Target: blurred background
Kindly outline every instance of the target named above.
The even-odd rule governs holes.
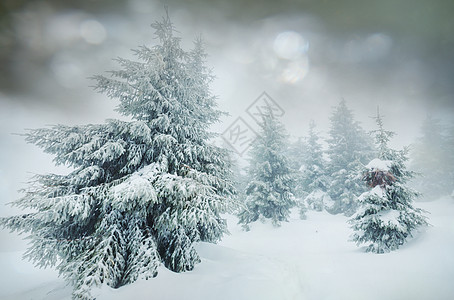
[[[114,57],[134,58],[130,50],[140,45],[154,46],[155,42],[150,24],[164,16],[166,6],[187,50],[198,35],[202,35],[209,55],[208,62],[216,78],[212,85],[213,94],[218,95],[220,109],[230,113],[213,129],[221,133],[238,117],[247,118],[246,109],[265,90],[285,112],[282,119],[292,137],[306,136],[309,120],[314,119],[323,135],[329,128],[329,118],[332,108],[343,98],[367,131],[373,129],[373,117],[378,104],[385,117],[385,127],[397,132],[398,137],[394,142],[398,147],[412,143],[419,133],[422,121],[430,114],[448,125],[454,119],[454,0],[365,0],[361,1],[347,0],[330,1],[324,0],[241,1],[177,0],[160,1],[140,0],[50,0],[46,1],[1,0],[0,8],[0,216],[16,212],[4,204],[18,198],[18,191],[32,174],[65,170],[52,166],[52,158],[24,142],[22,137],[12,133],[23,133],[25,128],[34,128],[56,123],[71,124],[99,123],[118,116],[114,111],[116,102],[93,91],[89,77],[117,68]],[[0,241],[3,248],[14,247],[5,242],[6,233],[1,232]]]

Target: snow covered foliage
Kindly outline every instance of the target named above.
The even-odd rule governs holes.
[[[331,198],[327,193],[317,189],[312,192],[306,196],[305,201],[306,205],[307,203],[307,208],[313,210],[318,211],[322,211],[327,207],[332,207],[333,203],[332,199]]]
[[[232,164],[231,168],[232,170],[234,182],[234,186],[236,191],[236,198],[239,199],[245,199],[246,197],[246,189],[250,181],[247,173],[244,167],[239,164],[243,163],[237,159],[236,160],[232,160],[231,164]],[[240,212],[243,208],[239,201],[236,213]]]
[[[294,193],[295,197],[299,199],[303,199],[307,196],[307,192],[303,189],[302,178],[302,172],[304,160],[306,149],[306,145],[303,137],[299,137],[296,141],[290,143],[288,148],[286,152],[287,160],[288,158],[289,165],[294,174],[295,185],[294,189]]]
[[[306,142],[306,149],[303,162],[303,165],[301,169],[302,175],[302,181],[301,179],[302,189],[308,194],[305,198],[308,208],[320,211],[324,209],[324,202],[330,203],[330,198],[327,192],[329,185],[329,178],[326,171],[327,163],[323,156],[323,152],[322,147],[319,141],[319,137],[315,129],[316,126],[314,121],[311,121],[309,127],[309,133]]]
[[[21,233],[28,232],[31,244],[26,255],[40,267],[56,266],[59,271],[74,287],[74,299],[91,299],[90,288],[102,284],[116,288],[142,278],[146,279],[156,276],[158,266],[162,263],[168,268],[176,272],[191,270],[200,260],[193,243],[199,241],[217,242],[226,230],[226,221],[219,215],[231,209],[234,189],[230,179],[230,167],[224,150],[208,143],[211,136],[208,127],[219,118],[221,112],[216,109],[215,97],[210,94],[209,87],[212,77],[204,64],[205,54],[201,41],[197,40],[192,51],[184,51],[180,46],[180,39],[175,36],[172,22],[167,18],[153,24],[159,44],[150,48],[144,46],[135,51],[138,61],[118,59],[121,69],[112,72],[110,77],[96,76],[96,89],[119,101],[117,110],[132,121],[110,120],[101,125],[69,126],[60,125],[49,128],[32,130],[26,134],[26,140],[55,155],[55,162],[76,169],[67,175],[37,175],[22,197],[14,205],[34,212],[1,219],[2,226]]]
[[[304,139],[300,136],[295,142],[291,142],[286,152],[286,156],[288,160],[290,168],[292,172],[292,177],[294,181],[293,193],[295,197],[297,202],[296,204],[299,208],[300,216],[301,219],[306,219],[306,214],[307,208],[305,204],[305,199],[309,193],[304,190],[303,183],[303,178],[304,160],[306,149],[306,145]]]
[[[350,217],[356,210],[356,198],[366,189],[356,174],[360,171],[362,164],[366,164],[373,156],[373,145],[366,133],[363,131],[358,122],[354,121],[353,114],[343,99],[335,109],[330,119],[331,123],[331,127],[329,133],[327,154],[329,158],[328,170],[330,177],[330,184],[328,192],[333,201],[333,206],[325,208],[330,212],[336,214],[341,212]]]
[[[251,157],[249,171],[250,182],[247,187],[246,192],[247,197],[245,202],[246,208],[239,215],[239,221],[247,230],[249,223],[256,221],[260,218],[266,218],[272,220],[273,225],[279,226],[281,221],[288,221],[290,210],[296,203],[292,192],[293,188],[293,184],[292,173],[288,165],[287,159],[284,154],[286,147],[286,136],[285,129],[272,113],[271,110],[266,110],[262,117],[259,135],[252,143],[250,153]]]
[[[405,164],[408,159],[408,148],[400,151],[389,148],[388,143],[394,133],[383,129],[382,117],[378,114],[376,118],[378,129],[372,132],[375,136],[375,142],[379,151],[378,157],[370,162],[365,168],[363,179],[372,190],[364,193],[358,198],[359,208],[356,213],[349,221],[354,232],[351,239],[359,245],[363,244],[367,245],[366,251],[377,253],[386,253],[397,249],[406,242],[408,237],[412,237],[412,232],[419,227],[427,224],[426,218],[421,209],[414,208],[412,203],[419,193],[407,187],[408,180],[414,176],[413,172],[407,170]]]
[[[411,152],[412,161],[411,168],[422,175],[414,180],[414,184],[423,194],[423,196],[431,197],[437,197],[445,195],[449,195],[454,187],[454,178],[452,172],[454,165],[452,160],[450,160],[450,155],[452,158],[452,145],[449,145],[449,138],[439,120],[432,117],[428,116],[421,127],[422,135],[415,144]]]

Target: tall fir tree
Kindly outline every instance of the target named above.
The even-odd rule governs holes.
[[[449,162],[450,151],[448,145],[448,139],[444,133],[444,129],[439,120],[428,115],[423,124],[421,129],[422,135],[415,144],[411,152],[412,156],[412,161],[411,168],[422,175],[417,178],[414,183],[422,193],[424,198],[429,199],[433,199],[452,192],[453,184]]]
[[[308,217],[306,216],[307,208],[305,203],[305,199],[308,194],[304,189],[303,176],[303,169],[304,159],[306,151],[306,145],[303,137],[299,137],[298,139],[290,144],[286,152],[286,156],[288,159],[289,165],[292,172],[293,184],[293,193],[296,199],[296,204],[299,208],[300,218],[305,219]]]
[[[306,148],[306,143],[305,145],[304,137],[299,137],[293,142],[289,143],[289,146],[286,152],[287,152],[288,161],[291,166],[291,168],[295,169],[299,169],[302,166],[305,154]]]
[[[357,178],[357,174],[361,167],[371,159],[374,151],[372,142],[356,120],[355,122],[352,111],[347,106],[345,100],[342,100],[334,110],[330,119],[331,123],[331,127],[329,133],[327,154],[329,158],[328,170],[331,182],[329,187],[328,192],[333,201],[333,205],[327,208],[328,211],[335,214],[340,213],[350,216],[356,211],[356,198],[366,189],[359,178]]]
[[[304,162],[307,149],[305,148],[307,147],[303,137],[299,137],[297,140],[290,144],[286,152],[286,156],[288,159],[289,164],[292,174],[293,182],[293,193],[296,199],[296,204],[299,208],[300,218],[305,219],[307,218],[306,214],[307,210],[305,198],[308,196],[308,192],[304,189],[303,174]]]
[[[408,181],[414,176],[413,172],[407,170],[405,164],[408,159],[408,148],[398,151],[390,148],[388,144],[394,132],[384,130],[382,117],[377,113],[376,121],[378,129],[373,132],[378,150],[378,157],[370,162],[363,173],[363,180],[372,189],[362,194],[358,199],[360,207],[357,212],[349,221],[353,230],[352,240],[358,245],[367,244],[366,252],[386,253],[397,249],[407,241],[408,237],[412,236],[413,231],[422,226],[426,226],[427,222],[422,210],[413,207],[413,201],[420,194],[407,186]]]
[[[219,215],[232,207],[234,190],[230,177],[229,163],[224,159],[226,152],[208,142],[213,135],[207,128],[220,117],[221,112],[216,109],[215,97],[208,91],[212,77],[205,66],[205,53],[200,39],[196,40],[194,49],[189,52],[183,50],[168,15],[163,21],[152,24],[159,44],[149,48],[144,46],[134,51],[138,60],[117,59],[122,69],[112,72],[110,77],[96,76],[96,89],[119,102],[117,110],[131,121],[108,120],[105,124],[78,126],[57,125],[50,128],[30,130],[25,139],[55,156],[55,162],[76,169],[67,175],[38,175],[20,199],[13,204],[35,212],[0,219],[2,225],[20,233],[29,232],[31,243],[26,255],[40,267],[54,266],[74,286],[73,299],[92,299],[90,288],[104,284],[116,288],[142,278],[147,279],[157,275],[157,268],[161,263],[174,272],[191,271],[200,260],[193,244],[198,241],[217,242],[226,231],[226,221]]]
[[[286,152],[286,156],[288,160],[289,165],[294,175],[295,184],[294,191],[294,196],[301,200],[307,196],[307,192],[303,189],[302,176],[301,168],[303,167],[305,154],[306,150],[306,145],[303,137],[298,137],[295,141],[290,143],[288,148]]]
[[[288,221],[290,210],[296,204],[293,193],[293,181],[291,169],[289,167],[287,159],[284,154],[287,146],[285,128],[277,119],[273,114],[271,110],[265,110],[260,124],[260,129],[258,137],[252,142],[250,152],[251,159],[248,173],[251,180],[247,187],[246,192],[245,209],[239,215],[239,223],[243,224],[245,229],[249,229],[248,223],[256,221],[260,218],[266,218],[272,220],[273,225],[279,226],[282,221]]]
[[[245,169],[241,164],[242,162],[238,159],[234,161],[233,160],[232,165],[233,179],[235,184],[234,185],[236,191],[236,195],[239,200],[240,201],[237,202],[242,203],[246,197],[246,188],[248,184],[249,180],[248,176]],[[242,210],[242,208],[240,204],[237,208],[238,209],[237,213]]]
[[[302,175],[301,178],[301,189],[305,191],[307,194],[305,201],[310,209],[320,211],[324,209],[324,204],[331,204],[332,201],[327,192],[329,185],[329,179],[327,173],[327,163],[323,155],[323,151],[322,146],[319,141],[319,137],[316,131],[316,125],[314,121],[310,121],[308,136],[305,143],[306,147],[301,170]]]

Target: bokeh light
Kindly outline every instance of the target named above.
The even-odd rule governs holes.
[[[309,71],[309,60],[307,56],[306,56],[297,60],[290,62],[283,70],[280,78],[282,82],[293,84],[305,78]]]
[[[87,43],[92,44],[99,44],[103,43],[107,36],[106,31],[103,25],[99,22],[95,20],[90,19],[83,21],[80,25],[80,34],[81,36]]]
[[[309,47],[309,42],[302,37],[301,35],[296,32],[292,31],[286,31],[278,34],[274,41],[274,46],[273,48],[276,54],[281,58],[291,60],[296,59],[303,55],[308,51]]]

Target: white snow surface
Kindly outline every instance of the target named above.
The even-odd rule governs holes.
[[[383,160],[376,158],[375,158],[366,165],[366,168],[372,170],[377,170],[388,171],[391,167],[392,161],[387,160]]]
[[[137,282],[116,290],[105,286],[92,292],[97,300],[151,299],[168,300],[252,300],[256,299],[265,300],[406,300],[425,300],[429,299],[454,300],[454,255],[454,201],[448,197],[431,202],[419,202],[415,205],[430,212],[429,219],[432,226],[422,231],[398,250],[387,254],[365,253],[363,249],[348,241],[351,231],[344,216],[312,211],[307,211],[307,220],[299,220],[297,210],[293,213],[290,221],[277,228],[268,223],[253,223],[249,232],[242,231],[235,216],[228,216],[230,234],[218,244],[199,243],[196,247],[203,261],[192,271],[178,274],[161,267],[157,278]],[[21,260],[22,251],[0,252],[0,299],[7,300],[71,300],[71,289],[58,277],[56,271],[37,269],[26,261]]]

